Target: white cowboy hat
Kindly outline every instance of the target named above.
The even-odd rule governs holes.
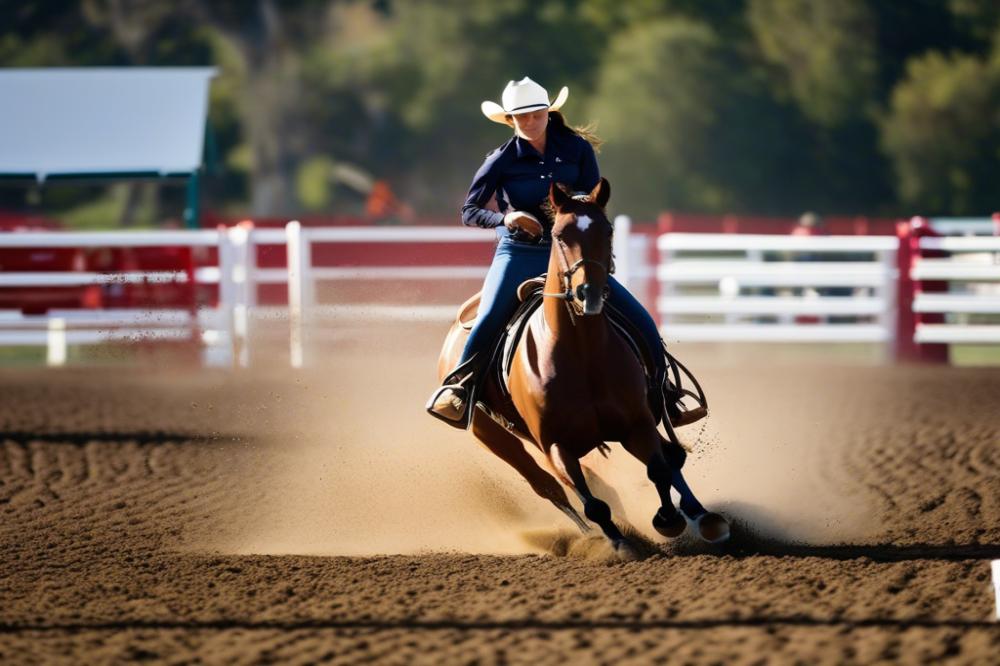
[[[559,110],[568,97],[568,88],[563,86],[554,102],[550,102],[547,91],[541,86],[526,76],[520,81],[509,81],[502,94],[502,106],[491,101],[482,101],[481,110],[486,117],[495,122],[506,124],[506,115],[517,115],[547,108],[553,111]]]

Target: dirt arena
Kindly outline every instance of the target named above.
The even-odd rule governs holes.
[[[735,356],[709,349],[680,354],[705,380],[713,416],[683,434],[693,452],[685,471],[703,502],[734,520],[733,543],[714,549],[685,539],[657,546],[642,562],[616,562],[602,542],[574,536],[567,520],[470,438],[421,414],[432,383],[437,330],[402,341],[346,337],[307,371],[217,372],[176,369],[3,369],[0,382],[0,663],[434,663],[650,663],[692,664],[999,663],[1000,641],[988,561],[1000,556],[1000,369],[896,368],[819,356],[764,363],[764,354]],[[616,448],[609,459],[587,460],[604,482],[596,489],[641,539],[653,537],[649,523],[657,500],[640,467]]]

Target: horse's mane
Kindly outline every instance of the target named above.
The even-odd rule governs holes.
[[[550,199],[547,196],[540,207],[540,210],[544,215],[546,219],[547,225],[550,229],[555,223],[555,217],[556,211]]]

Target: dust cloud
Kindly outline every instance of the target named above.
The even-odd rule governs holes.
[[[186,546],[243,554],[359,555],[453,551],[504,554],[553,551],[551,544],[576,530],[551,504],[535,496],[523,479],[466,433],[454,430],[424,414],[423,405],[435,383],[434,368],[444,325],[411,324],[400,338],[396,327],[353,324],[342,328],[337,340],[318,349],[311,369],[285,378],[292,388],[270,409],[282,423],[281,435],[269,435],[255,467],[232,482],[254,489],[220,514],[222,528],[201,535]],[[685,474],[704,505],[722,512],[758,536],[802,543],[836,543],[870,536],[874,509],[869,489],[851,483],[845,444],[877,416],[851,381],[851,367],[830,369],[799,364],[780,367],[720,364],[709,351],[675,349],[702,379],[711,400],[712,417],[681,432],[691,451]],[[648,523],[659,502],[642,466],[615,445],[608,460],[595,453],[585,458],[594,492],[612,505],[616,519],[644,537],[659,539]]]

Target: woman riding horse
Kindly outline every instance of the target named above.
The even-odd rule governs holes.
[[[518,304],[516,289],[524,281],[546,272],[551,246],[551,222],[543,209],[553,182],[568,184],[577,192],[591,192],[601,180],[593,146],[600,142],[586,130],[568,126],[559,110],[569,95],[565,86],[552,103],[546,90],[528,77],[508,83],[502,95],[502,105],[485,100],[480,107],[488,119],[512,127],[515,135],[489,154],[475,175],[462,211],[463,225],[497,229],[499,240],[493,260],[484,283],[476,321],[457,365],[428,401],[427,410],[457,428],[467,428],[471,422],[468,397],[489,360],[489,354]],[[651,354],[656,371],[650,381],[652,391],[661,392],[668,367],[656,323],[632,294],[612,277],[608,277],[609,302],[638,328]],[[495,194],[498,212],[484,208]]]
[[[540,496],[552,502],[586,533],[590,528],[573,507],[555,477],[578,493],[586,518],[600,526],[621,557],[630,558],[636,553],[614,521],[609,506],[591,492],[580,459],[595,449],[606,450],[606,442],[617,442],[642,463],[662,502],[652,519],[655,530],[666,537],[678,537],[690,523],[702,540],[717,544],[730,538],[726,518],[708,511],[698,500],[681,473],[686,455],[668,419],[663,422],[667,437],[659,434],[656,417],[646,402],[647,382],[642,362],[605,311],[612,261],[612,228],[605,211],[610,194],[610,184],[603,177],[589,194],[573,197],[554,182],[549,189],[553,223],[546,275],[541,293],[531,297],[526,308],[541,302],[516,328],[519,332],[504,359],[506,379],[490,372],[474,398],[480,409],[471,411],[473,434],[491,451],[515,468]],[[465,318],[474,298],[462,308],[445,341],[438,364],[441,378],[445,377],[464,347]],[[525,448],[534,445],[544,457],[547,472]],[[680,512],[672,503],[671,488],[680,494]]]

